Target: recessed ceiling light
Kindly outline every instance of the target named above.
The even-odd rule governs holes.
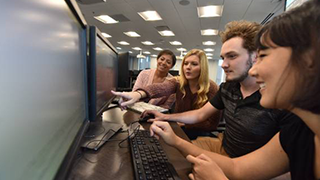
[[[178,51],[188,51],[184,48],[177,48]]]
[[[115,20],[114,19],[107,15],[101,15],[99,16],[94,16],[94,18],[106,24],[114,24],[120,22]]]
[[[150,55],[153,57],[157,57],[157,55],[153,54],[154,55]]]
[[[143,50],[139,47],[133,47],[132,49],[140,51],[141,50]]]
[[[157,51],[162,51],[163,49],[159,47],[155,47],[157,48],[152,48]]]
[[[145,41],[140,43],[143,43],[141,44],[148,45],[153,45],[155,44],[150,41]]]
[[[125,41],[121,41],[116,43],[119,43],[117,44],[125,45],[129,45],[131,44]]]
[[[217,42],[209,41],[205,41],[204,40],[203,45],[215,45],[216,43]]]
[[[218,6],[210,5],[212,6],[208,6],[198,7],[197,9],[198,13],[198,17],[202,18],[209,17],[218,17],[222,15],[223,7],[224,6]]]
[[[215,49],[207,48],[205,49],[204,50],[204,51],[209,52],[213,52],[214,50]]]
[[[121,48],[120,47],[116,47],[116,49],[121,50]]]
[[[212,59],[212,57],[207,57],[207,59]]]
[[[208,36],[214,35],[218,35],[218,30],[214,29],[207,29],[205,30],[201,30],[201,35]]]
[[[178,41],[171,41],[170,44],[173,45],[182,45],[182,43]]]
[[[153,21],[162,20],[162,19],[159,14],[155,11],[145,11],[143,12],[138,12],[139,15],[146,21]]]
[[[163,30],[165,31],[158,31],[161,36],[175,36],[175,35],[172,31],[168,30]]]
[[[211,53],[206,53],[207,56],[213,56],[213,54]]]
[[[127,31],[129,32],[124,32],[124,34],[130,37],[139,37],[141,36],[137,33],[133,31]]]
[[[143,54],[152,54],[148,51],[144,51]]]
[[[111,38],[112,36],[106,33],[102,32],[101,34],[105,37],[107,38]]]
[[[127,51],[130,53],[132,53],[132,51]]]

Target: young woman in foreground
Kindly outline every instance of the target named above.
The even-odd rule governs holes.
[[[192,179],[200,180],[223,179],[269,179],[290,171],[293,180],[310,179],[320,179],[320,61],[320,0],[310,0],[301,6],[283,14],[275,18],[260,31],[258,39],[258,61],[248,73],[256,78],[259,85],[260,83],[262,97],[260,101],[261,105],[267,108],[274,108],[287,109],[298,115],[303,121],[293,123],[289,126],[284,128],[278,133],[263,147],[247,155],[233,159],[202,150],[176,136],[167,122],[155,121],[152,125],[150,130],[152,135],[163,138],[168,144],[175,147],[181,151],[193,165],[193,172],[188,176]]]

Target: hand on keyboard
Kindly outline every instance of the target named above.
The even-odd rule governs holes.
[[[169,123],[168,122],[160,121],[154,121],[150,128],[150,134],[151,136],[155,136],[158,140],[160,137],[169,145],[175,147],[178,142],[180,139],[173,131]]]
[[[140,131],[135,132],[135,136],[129,139],[130,146],[133,163],[134,171],[136,180],[176,180],[180,180],[176,171],[173,166],[169,161],[163,149],[158,140],[153,137],[150,137],[149,131],[138,130]]]

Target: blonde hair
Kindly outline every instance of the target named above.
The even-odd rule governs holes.
[[[182,61],[181,66],[181,72],[182,72],[178,79],[180,84],[180,90],[183,94],[183,98],[185,97],[186,93],[185,89],[184,87],[188,84],[188,80],[186,78],[184,74],[183,66],[184,66],[185,59],[193,55],[195,55],[199,58],[200,64],[200,75],[198,79],[199,89],[197,92],[198,97],[197,98],[196,102],[194,104],[195,108],[197,109],[203,106],[208,100],[207,94],[209,91],[210,86],[208,68],[208,61],[205,52],[199,49],[192,49],[185,55]]]

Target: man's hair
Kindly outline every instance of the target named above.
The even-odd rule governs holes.
[[[181,66],[181,70],[182,74],[179,78],[180,86],[180,91],[184,94],[183,98],[186,94],[185,87],[188,83],[188,82],[184,74],[183,66],[184,66],[185,59],[193,55],[196,55],[199,59],[200,69],[200,73],[198,81],[199,86],[199,90],[197,92],[198,97],[194,105],[195,108],[201,108],[208,100],[207,93],[209,92],[210,84],[209,80],[208,61],[205,52],[199,49],[192,49],[185,55],[182,61]]]
[[[164,50],[160,52],[157,57],[157,61],[162,55],[167,54],[165,55],[170,55],[172,59],[172,67],[170,68],[174,67],[174,66],[176,62],[176,57],[174,53],[172,51],[168,50]]]
[[[262,26],[259,24],[255,22],[251,22],[242,20],[243,21],[233,21],[226,24],[225,29],[224,31],[220,32],[220,35],[222,43],[224,43],[230,39],[235,37],[239,37],[243,39],[243,48],[245,48],[250,53],[256,51],[255,42],[255,37],[261,28]]]
[[[320,45],[320,0],[311,0],[295,8],[274,18],[271,22],[264,26],[259,33],[256,40],[258,50],[263,50],[268,46],[273,47],[271,43],[281,47],[289,47],[293,49],[287,69],[288,70],[292,69],[297,72],[295,75],[296,82],[294,91],[295,92],[291,100],[294,107],[296,107],[310,111],[317,114],[320,114],[320,73],[319,75],[320,67],[320,53],[319,49]],[[287,80],[282,76],[282,83]],[[282,88],[280,84],[278,88]]]

